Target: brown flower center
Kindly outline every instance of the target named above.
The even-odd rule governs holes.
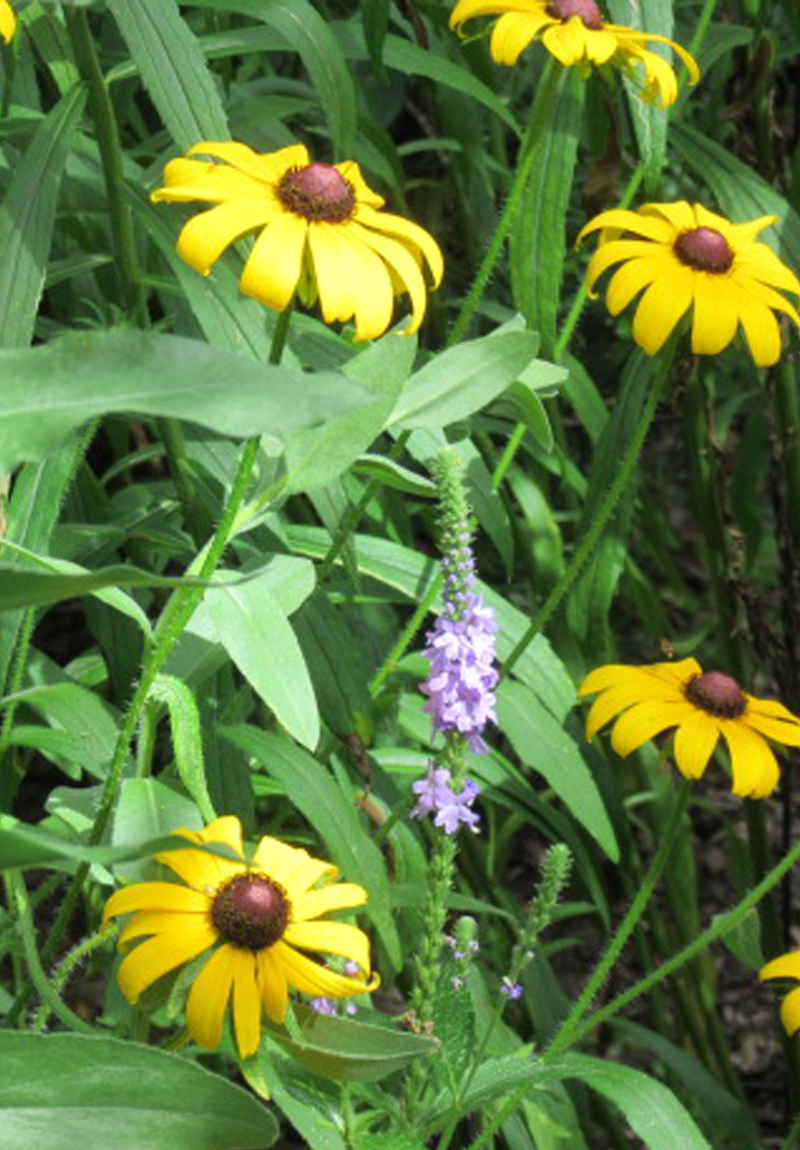
[[[713,671],[693,676],[684,687],[685,698],[693,705],[716,717],[732,719],[740,717],[746,710],[747,700],[737,681],[733,678],[721,672]]]
[[[576,15],[589,30],[601,30],[603,26],[603,19],[598,5],[592,0],[553,0],[546,8],[547,14],[558,20],[565,22]]]
[[[262,875],[245,873],[231,879],[220,888],[214,899],[211,912],[213,924],[224,939],[241,948],[258,950],[270,947],[282,937],[289,920],[290,906],[283,888]]]
[[[352,216],[356,201],[354,188],[334,166],[322,163],[313,163],[305,167],[289,169],[280,181],[277,191],[278,197],[286,208],[312,222],[323,221],[331,223],[343,223]]]
[[[729,270],[733,262],[734,254],[724,236],[714,228],[700,227],[682,233],[675,243],[675,251],[679,259],[685,264],[696,269],[716,273],[723,273]]]

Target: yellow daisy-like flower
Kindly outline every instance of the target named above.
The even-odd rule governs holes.
[[[678,92],[676,76],[670,64],[662,57],[646,48],[648,41],[666,44],[676,52],[687,67],[692,84],[699,80],[699,70],[693,57],[681,47],[664,37],[605,22],[595,0],[459,0],[449,19],[451,27],[460,32],[462,25],[473,17],[499,15],[492,33],[490,49],[496,64],[514,65],[523,50],[536,38],[564,66],[578,65],[586,71],[593,65],[613,64],[640,80],[639,66],[645,71],[640,94],[648,103],[658,99],[664,107],[674,102]]]
[[[126,949],[131,941],[151,935],[124,958],[119,971],[120,986],[131,1004],[138,1001],[143,991],[160,977],[208,951],[207,961],[191,986],[187,1004],[187,1025],[192,1038],[203,1047],[214,1049],[220,1042],[227,1005],[232,997],[233,1024],[240,1053],[245,1058],[259,1049],[262,1010],[275,1024],[284,1022],[290,987],[309,995],[335,998],[373,991],[378,984],[377,976],[370,977],[369,941],[365,933],[351,924],[321,919],[325,913],[363,905],[367,896],[361,885],[333,882],[317,887],[321,878],[332,880],[338,873],[336,867],[271,837],[261,838],[251,863],[244,858],[241,823],[231,815],[216,820],[200,832],[177,831],[195,843],[224,843],[238,856],[236,862],[188,847],[155,856],[185,883],[145,882],[123,887],[107,900],[103,919],[135,912],[120,934],[119,949]],[[300,951],[319,951],[356,963],[365,978],[347,977],[310,959]]]
[[[698,204],[683,202],[646,204],[636,211],[614,209],[600,213],[580,231],[578,245],[588,233],[601,229],[599,244],[586,273],[590,295],[598,278],[614,264],[623,264],[612,276],[606,294],[607,309],[616,317],[642,289],[646,289],[637,307],[633,325],[633,339],[650,355],[657,353],[686,312],[693,306],[691,345],[694,354],[712,355],[722,351],[733,339],[741,322],[755,363],[764,367],[776,363],[782,350],[780,332],[774,311],[784,313],[800,326],[800,314],[779,292],[784,290],[800,296],[800,281],[769,247],[755,238],[778,217],[768,215],[738,226]]]
[[[7,0],[0,0],[0,36],[7,44],[12,38],[16,28],[16,17],[13,10]]]
[[[759,972],[759,979],[762,981],[779,978],[793,979],[800,982],[800,951],[795,951],[783,955],[767,963]],[[800,985],[788,993],[781,1006],[781,1019],[787,1033],[792,1036],[800,1027]]]
[[[201,142],[188,151],[189,157],[201,154],[221,160],[222,164],[182,157],[166,164],[163,187],[152,194],[152,200],[180,202],[204,200],[217,205],[190,219],[179,236],[177,251],[187,263],[205,276],[225,249],[244,234],[259,232],[240,278],[240,291],[281,312],[296,293],[307,306],[319,299],[326,323],[355,319],[357,341],[381,336],[391,322],[395,295],[409,294],[412,315],[403,335],[418,330],[428,301],[422,267],[427,263],[433,287],[439,286],[443,271],[443,258],[437,243],[423,228],[399,216],[380,210],[386,201],[367,186],[356,163],[328,164],[310,162],[307,148],[297,144],[269,154],[260,154],[236,142]]]
[[[642,666],[606,665],[592,671],[579,686],[579,697],[599,693],[589,710],[586,732],[588,741],[611,720],[615,718],[611,742],[615,752],[623,758],[666,729],[676,727],[673,752],[677,767],[687,779],[701,778],[722,734],[730,752],[734,794],[744,797],[761,798],[771,794],[779,780],[778,763],[766,738],[787,746],[800,746],[800,720],[778,701],[755,698],[743,691],[736,680],[718,671],[704,672],[694,657],[679,661]]]

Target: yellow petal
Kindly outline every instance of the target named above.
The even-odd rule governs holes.
[[[193,1039],[200,1045],[208,1049],[217,1048],[221,1039],[225,1013],[230,995],[236,963],[236,949],[229,945],[224,945],[213,953],[193,983],[187,1002],[186,1014],[187,1026]]]
[[[362,175],[358,164],[353,161],[347,161],[333,166],[351,185],[355,193],[357,203],[362,203],[375,209],[381,209],[385,203],[384,198],[372,190],[366,183]]]
[[[345,239],[345,245],[330,246],[327,254],[329,258],[336,250],[340,259],[340,273],[349,280],[348,286],[353,296],[356,341],[371,340],[381,336],[391,322],[394,300],[394,296],[390,274],[386,266],[377,254],[360,239],[354,229],[342,228],[337,231],[337,239]],[[319,238],[325,243],[329,236],[323,235]]]
[[[740,309],[740,318],[755,365],[763,367],[771,366],[778,362],[781,354],[782,346],[780,330],[775,316],[769,307],[751,295],[751,299],[744,301]]]
[[[282,941],[275,944],[270,952],[281,966],[289,984],[303,993],[315,996],[338,997],[370,992],[376,988],[379,981],[375,975],[369,982],[344,976],[321,965],[302,955]]]
[[[647,701],[663,701],[672,702],[676,701],[676,694],[673,687],[652,677],[646,680],[643,675],[614,687],[606,689],[594,702],[587,717],[586,738],[590,741],[603,726],[618,714],[636,703]]]
[[[616,271],[609,282],[606,293],[606,305],[610,313],[614,316],[618,315],[640,291],[669,270],[671,257],[665,254],[655,254],[627,261]]]
[[[761,981],[769,980],[775,978],[792,978],[800,981],[800,951],[793,951],[773,959],[761,968],[758,976]]]
[[[676,732],[674,742],[674,756],[677,767],[687,779],[696,779],[702,776],[719,739],[719,729],[714,716],[696,711],[692,716],[683,721]]]
[[[412,311],[408,326],[399,334],[412,334],[418,330],[426,311],[427,294],[424,280],[419,265],[407,247],[397,240],[366,229],[354,223],[350,229],[381,257],[399,281],[395,288],[396,294],[400,294],[405,290],[410,298]]]
[[[618,49],[617,37],[606,27],[600,30],[583,28],[584,42],[584,51],[586,58],[596,65],[601,65],[609,61]]]
[[[730,224],[734,247],[737,252],[742,251],[755,240],[758,235],[766,228],[778,222],[778,215],[766,215],[742,224]]]
[[[198,832],[190,831],[182,828],[174,832],[196,843],[217,843],[228,847],[243,860],[238,862],[190,848],[162,852],[154,857],[177,873],[187,884],[200,891],[213,891],[230,878],[244,872],[243,850],[241,825],[237,817],[227,816],[213,821],[209,826]]]
[[[293,899],[301,895],[311,886],[323,877],[336,877],[339,871],[333,864],[311,857],[304,849],[292,847],[270,836],[264,836],[260,841],[254,857],[254,865],[283,886]]]
[[[309,229],[309,244],[323,317],[327,323],[347,321],[355,315],[357,301],[357,293],[355,286],[359,278],[359,267],[356,261],[356,253],[343,234],[342,226],[319,222],[311,225]]]
[[[689,76],[689,82],[693,85],[699,82],[700,72],[696,61],[692,55],[678,43],[656,34],[637,32],[636,34],[642,43],[658,43],[666,45],[678,56],[687,69]]]
[[[786,722],[753,712],[748,708],[742,721],[755,730],[782,745],[800,747],[800,724],[796,722]]]
[[[198,214],[188,221],[179,235],[177,250],[182,259],[197,271],[204,275],[208,274],[212,265],[229,245],[242,236],[265,225],[275,218],[282,211],[278,206],[265,200],[261,201],[235,199]]]
[[[734,339],[739,322],[738,305],[740,296],[724,276],[698,271],[694,277],[694,305],[691,344],[693,354],[711,355],[719,353]]]
[[[686,702],[647,701],[638,704],[629,709],[617,720],[612,731],[612,747],[621,757],[625,757],[664,730],[682,723],[694,713],[694,709]]]
[[[677,78],[671,65],[660,56],[638,45],[623,43],[621,47],[623,61],[630,63],[634,68],[638,64],[644,69],[645,78],[642,90],[640,94],[646,102],[660,101],[661,106],[667,107],[674,103],[678,94]]]
[[[649,259],[654,256],[659,260],[663,259],[664,249],[658,245],[648,240],[614,240],[600,244],[589,262],[586,274],[588,293],[592,294],[597,280],[605,271],[616,263],[635,258]]]
[[[534,11],[530,14],[542,17],[545,4],[541,3],[526,4],[524,0],[459,0],[452,12],[449,21],[451,29],[460,30],[460,26],[469,20],[479,16],[499,15],[508,12],[528,12],[530,6]],[[554,22],[552,17],[544,17],[547,23]]]
[[[649,355],[655,355],[662,347],[691,304],[693,277],[690,269],[676,266],[647,289],[639,302],[634,316],[633,329],[634,340]]]
[[[246,263],[239,285],[243,293],[276,310],[283,311],[291,301],[301,276],[305,254],[308,222],[300,217],[287,213],[273,220],[260,234]]]
[[[12,38],[14,34],[16,26],[16,17],[9,3],[5,0],[0,0],[0,36],[5,42],[9,42]]]
[[[611,664],[596,668],[585,676],[578,688],[577,695],[581,697],[612,687],[641,683],[641,667]]]
[[[164,911],[205,912],[211,906],[208,894],[173,883],[159,882],[145,882],[132,884],[117,891],[109,897],[105,905],[103,916],[104,923],[111,917],[141,910]]]
[[[164,171],[164,187],[154,191],[150,198],[155,202],[184,202],[199,199],[215,202],[223,202],[230,199],[238,198],[274,201],[275,197],[269,188],[241,172],[224,166],[179,158],[168,163]]]
[[[613,229],[621,232],[629,232],[662,243],[672,243],[676,233],[675,229],[667,220],[625,209],[611,209],[600,213],[586,224],[581,230],[575,243],[579,247],[584,237],[591,232],[602,229]]]
[[[772,793],[779,780],[779,768],[774,754],[763,737],[740,720],[720,719],[719,724],[730,750],[733,781],[732,792],[742,797],[762,798]]]
[[[560,22],[545,29],[541,37],[542,42],[548,51],[562,64],[567,67],[575,65],[585,58],[587,43],[587,30],[578,16],[574,16],[565,22]]]
[[[794,1034],[800,1027],[800,988],[796,988],[788,993],[781,1006],[781,1019],[786,1032],[790,1035]]]
[[[800,723],[800,718],[794,714],[783,704],[778,700],[758,698],[746,694],[747,704],[747,714],[748,718],[753,714],[764,715],[785,720],[794,723]]]
[[[262,1005],[269,1019],[277,1024],[283,1024],[288,1004],[288,983],[283,969],[273,953],[274,948],[258,952],[257,958],[259,968],[258,975]]]
[[[200,916],[181,916],[177,930],[166,931],[138,945],[123,961],[119,970],[120,988],[131,1003],[136,1003],[144,990],[163,975],[197,956],[214,944],[218,936],[216,930]]]
[[[285,930],[284,940],[289,946],[339,956],[355,962],[362,971],[369,972],[371,966],[369,940],[366,934],[358,928],[347,923],[327,921],[291,923]]]
[[[665,219],[679,232],[696,228],[698,224],[695,212],[694,206],[685,201],[677,201],[672,203],[648,203],[641,206],[640,211],[646,214],[651,214]]]
[[[202,154],[221,159],[240,171],[263,183],[275,185],[290,168],[308,166],[309,158],[307,149],[301,145],[293,145],[272,153],[260,154],[243,144],[235,142],[212,142],[206,141],[194,145],[187,154],[191,156]]]
[[[119,949],[123,949],[130,940],[146,935],[152,935],[173,932],[180,932],[184,926],[191,927],[191,920],[196,916],[179,912],[149,911],[141,911],[133,915],[119,936],[118,945]],[[206,910],[205,922],[217,933]]]
[[[301,894],[292,899],[292,921],[296,923],[315,919],[328,912],[356,907],[364,904],[368,897],[365,889],[359,885],[350,883],[334,883],[320,889]]]
[[[772,287],[800,295],[800,282],[797,277],[765,243],[755,243],[746,246],[742,251],[736,250],[735,265],[736,270]]]
[[[233,1018],[237,1044],[241,1057],[250,1057],[259,1049],[260,1041],[261,998],[257,978],[257,956],[251,951],[232,947],[233,953]]]
[[[376,231],[385,233],[412,247],[418,249],[427,263],[431,274],[432,288],[436,289],[441,281],[444,268],[442,252],[435,240],[425,229],[409,220],[391,213],[374,211],[367,206],[359,205],[354,216],[354,221]]]
[[[514,11],[502,15],[493,28],[490,44],[491,57],[498,65],[513,66],[517,61],[521,53],[533,40],[542,23],[525,12]]]

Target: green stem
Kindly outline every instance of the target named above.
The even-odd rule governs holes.
[[[537,147],[547,128],[562,70],[555,60],[549,60],[536,93],[531,120],[510,192],[494,233],[492,240],[447,340],[448,348],[457,343],[467,328],[480,302],[511,227],[519,210],[537,152]]]
[[[5,711],[0,736],[0,772],[10,744],[18,701],[15,697],[20,692],[24,676],[35,623],[35,610],[29,606],[25,611],[22,623],[8,692],[12,697]],[[8,775],[0,774],[0,810],[11,810],[20,776],[15,774],[13,764]]]
[[[163,417],[155,422],[168,460],[169,468],[183,512],[185,522],[196,546],[200,547],[208,537],[212,526],[208,510],[198,499],[191,473],[191,467],[187,456],[183,432],[180,422],[176,419]]]
[[[636,999],[650,990],[693,959],[719,938],[736,928],[749,913],[782,878],[800,858],[800,841],[792,849],[734,909],[725,915],[715,917],[714,923],[677,954],[606,1005],[594,1012],[570,1039],[570,1044],[574,1045],[608,1019],[614,1016]],[[545,1052],[544,1058],[551,1058],[552,1047]]]
[[[104,785],[97,814],[88,839],[89,845],[95,845],[101,840],[113,812],[130,747],[153,683],[202,598],[206,589],[192,587],[176,589],[167,604],[156,628],[151,646],[146,656],[141,676],[116,743],[108,775]],[[237,514],[243,501],[259,448],[259,437],[254,437],[245,443],[237,472],[221,519],[200,566],[198,574],[201,581],[207,581],[215,571],[231,538]],[[64,932],[73,912],[89,869],[89,864],[81,863],[78,868],[42,951],[44,963],[49,963],[60,945]],[[288,310],[280,315],[273,335],[270,362],[274,364],[280,361],[288,330],[290,315]]]
[[[64,987],[79,963],[95,950],[101,947],[118,933],[118,927],[116,923],[110,922],[74,948],[64,959],[59,966],[53,979],[52,986],[55,993],[62,997]],[[36,1032],[43,1032],[48,1022],[52,1009],[50,1003],[44,1002],[34,1019],[31,1028]]]
[[[440,571],[431,583],[427,593],[417,607],[396,643],[369,685],[369,691],[372,698],[376,697],[385,681],[396,669],[397,665],[414,639],[426,616],[431,609],[441,589],[442,583],[442,576]]]
[[[609,946],[572,1009],[549,1046],[547,1053],[551,1059],[573,1044],[580,1022],[617,960],[631,934],[642,916],[674,845],[685,813],[692,784],[688,780],[682,779],[670,818],[661,838],[656,853],[631,905]]]
[[[632,476],[672,365],[677,337],[673,336],[657,365],[650,391],[639,420],[620,463],[619,467],[593,522],[574,554],[566,570],[529,626],[500,669],[500,681],[504,679],[539,632],[543,630],[579,576],[599,540]]]
[[[780,439],[780,455],[782,460],[786,487],[786,505],[795,513],[787,515],[788,528],[795,553],[800,556],[800,517],[797,512],[800,507],[800,400],[794,363],[788,357],[784,357],[773,373],[777,411],[776,425]]]
[[[145,319],[145,303],[135,243],[131,211],[124,197],[124,156],[111,97],[98,61],[86,13],[83,9],[70,9],[65,12],[66,23],[79,73],[87,85],[89,93],[89,106],[95,126],[105,182],[116,267],[121,283],[124,302],[129,315],[139,324]]]

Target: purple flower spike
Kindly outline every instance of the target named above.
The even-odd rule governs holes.
[[[508,1000],[515,1000],[521,998],[523,994],[523,987],[518,983],[512,983],[509,978],[505,977],[500,988],[500,993]]]
[[[443,828],[447,834],[454,834],[461,823],[475,829],[480,819],[478,813],[470,809],[481,788],[467,778],[460,793],[456,794],[450,785],[451,774],[448,768],[435,768],[432,764],[426,777],[412,784],[412,790],[420,797],[411,812],[411,817],[419,818],[433,814],[435,826]]]

